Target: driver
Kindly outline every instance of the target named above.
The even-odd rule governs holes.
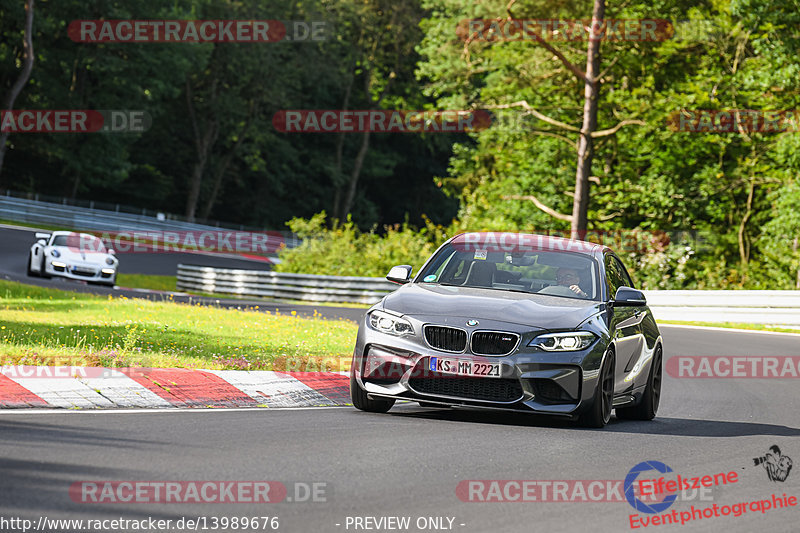
[[[580,287],[579,284],[581,280],[576,269],[562,267],[557,272],[556,280],[558,285],[567,287],[579,296],[584,298],[588,298],[588,294],[583,291]]]

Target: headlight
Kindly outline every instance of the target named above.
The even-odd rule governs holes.
[[[112,265],[114,264],[114,260],[110,257],[107,257],[105,262],[106,262],[107,265]]]
[[[541,348],[546,351],[576,351],[581,350],[591,345],[598,338],[592,332],[565,332],[563,333],[557,333],[540,335],[531,341],[528,346]]]
[[[380,311],[373,311],[369,316],[369,322],[372,328],[378,331],[389,334],[398,336],[413,335],[414,331],[410,323],[405,319]]]
[[[58,250],[54,249],[52,251],[51,249],[50,255],[54,257],[59,258],[61,254],[60,253]]]

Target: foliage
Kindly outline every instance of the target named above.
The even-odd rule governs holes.
[[[274,269],[279,272],[310,273],[325,275],[338,275],[384,277],[394,265],[409,264],[417,271],[443,240],[447,238],[445,229],[426,220],[426,227],[417,231],[406,223],[385,227],[385,235],[380,235],[374,230],[363,232],[349,219],[343,223],[335,223],[330,230],[326,229],[326,214],[322,212],[308,219],[295,218],[287,223],[291,231],[296,233],[304,241],[296,248],[282,250],[279,254],[281,261]]]
[[[350,176],[361,135],[279,133],[272,125],[273,114],[282,109],[341,109],[349,78],[353,84],[348,109],[366,109],[371,97],[364,89],[365,61],[374,77],[373,90],[382,90],[392,76],[383,105],[387,107],[419,109],[432,105],[419,91],[413,75],[416,58],[413,48],[419,38],[418,21],[423,15],[417,0],[400,4],[385,0],[275,0],[271,2],[218,0],[180,0],[161,6],[139,0],[112,2],[66,0],[37,5],[34,23],[36,61],[31,79],[16,102],[17,109],[145,109],[154,120],[148,132],[119,134],[11,134],[0,188],[133,205],[184,215],[196,171],[200,177],[197,210],[198,216],[270,229],[280,228],[287,219],[332,209],[342,176]],[[445,171],[454,134],[431,136],[395,133],[373,135],[354,197],[353,219],[362,229],[408,219],[421,224],[423,212],[439,223],[452,219],[458,204],[436,188],[431,177]],[[271,43],[78,43],[70,40],[66,30],[72,20],[101,19],[219,19],[317,21],[325,23],[326,40]],[[14,80],[20,54],[24,1],[0,0],[0,99]],[[198,154],[197,139],[216,128],[215,141]],[[395,69],[398,37],[404,37],[401,70]],[[342,158],[337,167],[337,148],[340,141]]]

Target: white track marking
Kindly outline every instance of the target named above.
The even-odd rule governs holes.
[[[706,326],[688,325],[664,323],[660,323],[658,328],[679,328],[718,331],[721,332],[727,332],[755,334],[777,335],[796,336],[800,336],[800,333],[779,332],[773,331],[756,330],[732,328]]]
[[[270,371],[206,370],[221,378],[262,404],[272,407],[291,407],[325,405],[332,405],[332,401],[294,377]]]
[[[110,400],[79,380],[72,377],[21,377],[7,374],[6,376],[43,400],[51,406],[65,408],[108,408],[116,406]]]
[[[79,381],[108,399],[116,406],[122,408],[136,407],[149,408],[171,408],[173,405],[142,385],[119,371],[112,369],[107,369],[102,377],[78,377]]]

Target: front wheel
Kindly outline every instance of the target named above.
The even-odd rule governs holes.
[[[29,251],[29,254],[27,262],[27,276],[31,277],[35,277],[36,273],[31,268],[33,260],[33,255]]]
[[[358,409],[363,411],[377,413],[383,413],[388,412],[395,403],[395,399],[369,399],[366,393],[357,382],[354,372],[351,372],[350,385],[351,398],[354,406]]]
[[[613,351],[609,351],[601,367],[598,377],[598,382],[595,388],[595,392],[592,405],[579,416],[579,424],[586,427],[598,428],[602,428],[609,422],[613,406],[614,384],[614,372],[615,360]]]
[[[46,270],[45,257],[43,256],[41,260],[40,267],[39,276],[45,279],[50,279],[51,276],[47,274]]]
[[[662,377],[662,348],[659,346],[654,354],[646,387],[643,396],[638,405],[630,407],[616,409],[616,416],[621,419],[638,420],[652,420],[656,415],[660,401]]]

